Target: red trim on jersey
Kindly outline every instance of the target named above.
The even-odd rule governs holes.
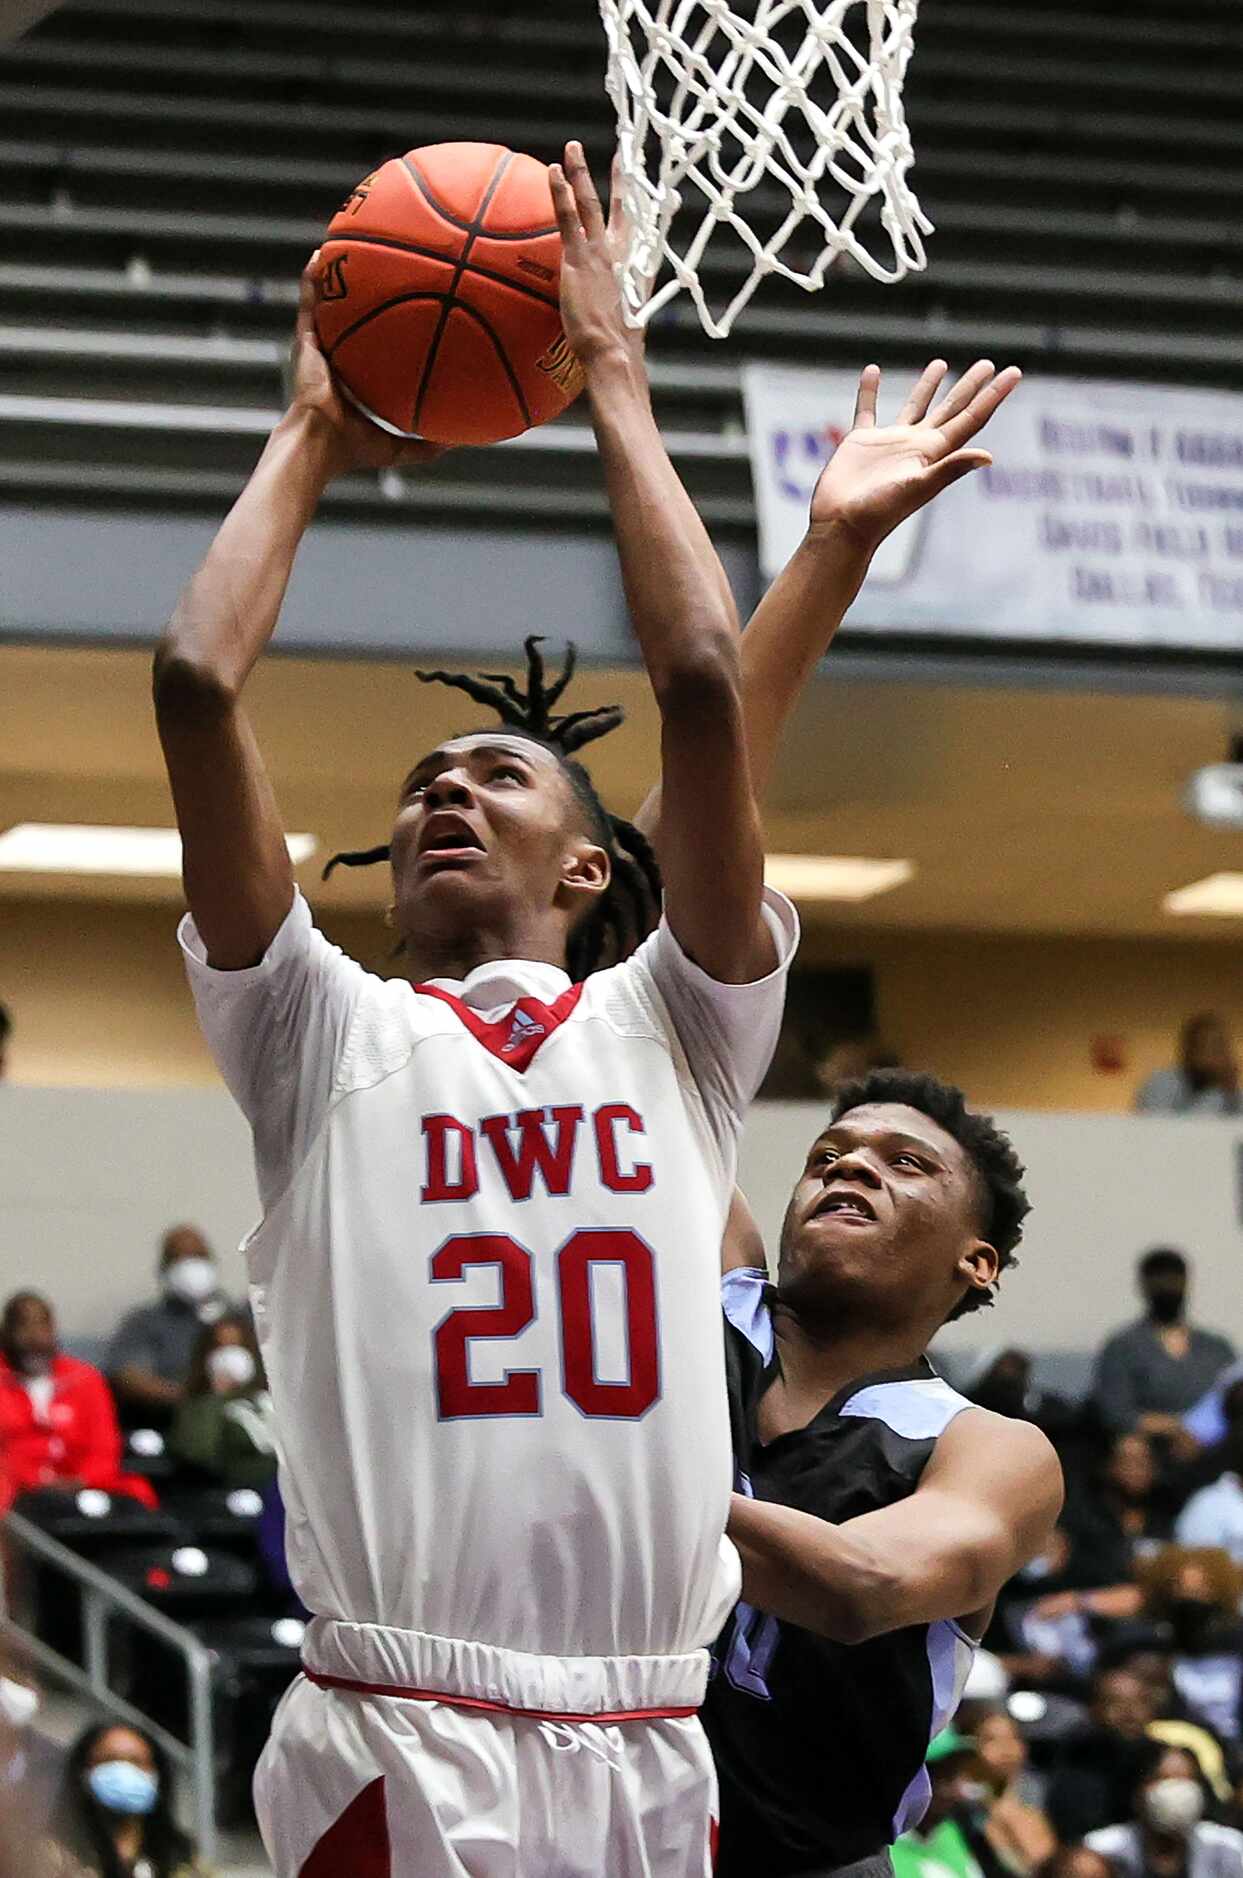
[[[304,1666],[304,1675],[316,1686],[364,1695],[440,1703],[451,1707],[559,1723],[593,1723],[602,1724],[690,1717],[698,1713],[697,1705],[666,1707],[599,1713],[574,1713],[523,1708],[482,1698],[402,1686],[371,1683],[324,1673]]]
[[[480,1043],[499,1059],[520,1072],[525,1071],[544,1042],[571,1015],[583,993],[584,984],[570,986],[552,1005],[546,1005],[531,996],[518,999],[502,1019],[491,1023],[485,1021],[457,995],[431,984],[421,984],[414,987],[417,994],[439,999],[453,1010]]]

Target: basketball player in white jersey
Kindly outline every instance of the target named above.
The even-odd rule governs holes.
[[[284,1700],[256,1782],[261,1824],[278,1878],[698,1878],[709,1871],[714,1778],[698,1720],[711,1643],[738,1593],[738,1559],[724,1535],[732,1476],[717,1298],[718,1261],[741,1119],[774,1047],[797,925],[788,903],[762,893],[762,844],[743,737],[736,624],[722,571],[653,422],[639,343],[623,324],[613,262],[619,230],[606,227],[578,145],[552,180],[565,251],[562,289],[567,336],[581,363],[609,488],[630,612],[662,717],[664,920],[631,958],[597,971],[644,927],[645,846],[601,811],[584,772],[568,760],[583,724],[550,714],[559,687],[506,688],[507,724],[416,752],[385,847],[408,978],[376,979],[323,940],[293,882],[278,812],[240,694],[272,632],[299,541],[331,476],[397,449],[342,408],[312,334],[313,279],[304,283],[292,404],[171,622],[155,664],[156,711],[184,843],[187,963],[203,1028],[252,1129],[264,1218],[246,1245],[257,1326],[280,1418],[291,1573],[311,1612],[303,1676]]]

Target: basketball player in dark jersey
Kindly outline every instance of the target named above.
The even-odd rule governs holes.
[[[928,1076],[882,1070],[842,1089],[808,1156],[783,1223],[776,1285],[770,1284],[758,1232],[743,1207],[735,1207],[723,1281],[730,1402],[738,1477],[730,1530],[744,1562],[743,1600],[718,1644],[704,1715],[722,1789],[719,1878],[889,1872],[888,1844],[921,1817],[928,1798],[925,1751],[953,1713],[997,1592],[1048,1540],[1062,1503],[1061,1472],[1052,1448],[1039,1430],[974,1407],[936,1376],[923,1352],[940,1325],[988,1303],[1017,1246],[1028,1207],[1014,1150],[989,1118],[967,1110],[961,1094]]]

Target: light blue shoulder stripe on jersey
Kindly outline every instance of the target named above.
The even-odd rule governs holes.
[[[955,1417],[974,1405],[937,1376],[923,1379],[874,1384],[864,1388],[845,1402],[840,1415],[879,1420],[902,1438],[918,1440],[938,1437]]]
[[[763,1293],[769,1281],[767,1272],[752,1268],[739,1268],[723,1274],[721,1284],[722,1307],[727,1318],[750,1342],[766,1364],[771,1360],[774,1349],[774,1334],[769,1310]]]

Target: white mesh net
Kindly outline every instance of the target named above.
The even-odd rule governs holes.
[[[691,294],[707,334],[722,338],[765,277],[776,272],[810,291],[820,288],[834,259],[846,253],[876,278],[890,283],[926,264],[923,237],[932,231],[907,180],[914,153],[903,112],[902,85],[912,52],[917,0],[663,0],[599,0],[609,44],[608,88],[618,116],[623,185],[634,234],[623,285],[631,317],[643,322],[683,289]],[[719,314],[710,310],[699,275],[710,240],[727,228],[738,238],[745,278]],[[869,239],[891,250],[891,259],[877,259],[864,244]],[[743,212],[749,207],[769,232],[756,234]],[[872,202],[879,203],[879,228],[863,216]]]

